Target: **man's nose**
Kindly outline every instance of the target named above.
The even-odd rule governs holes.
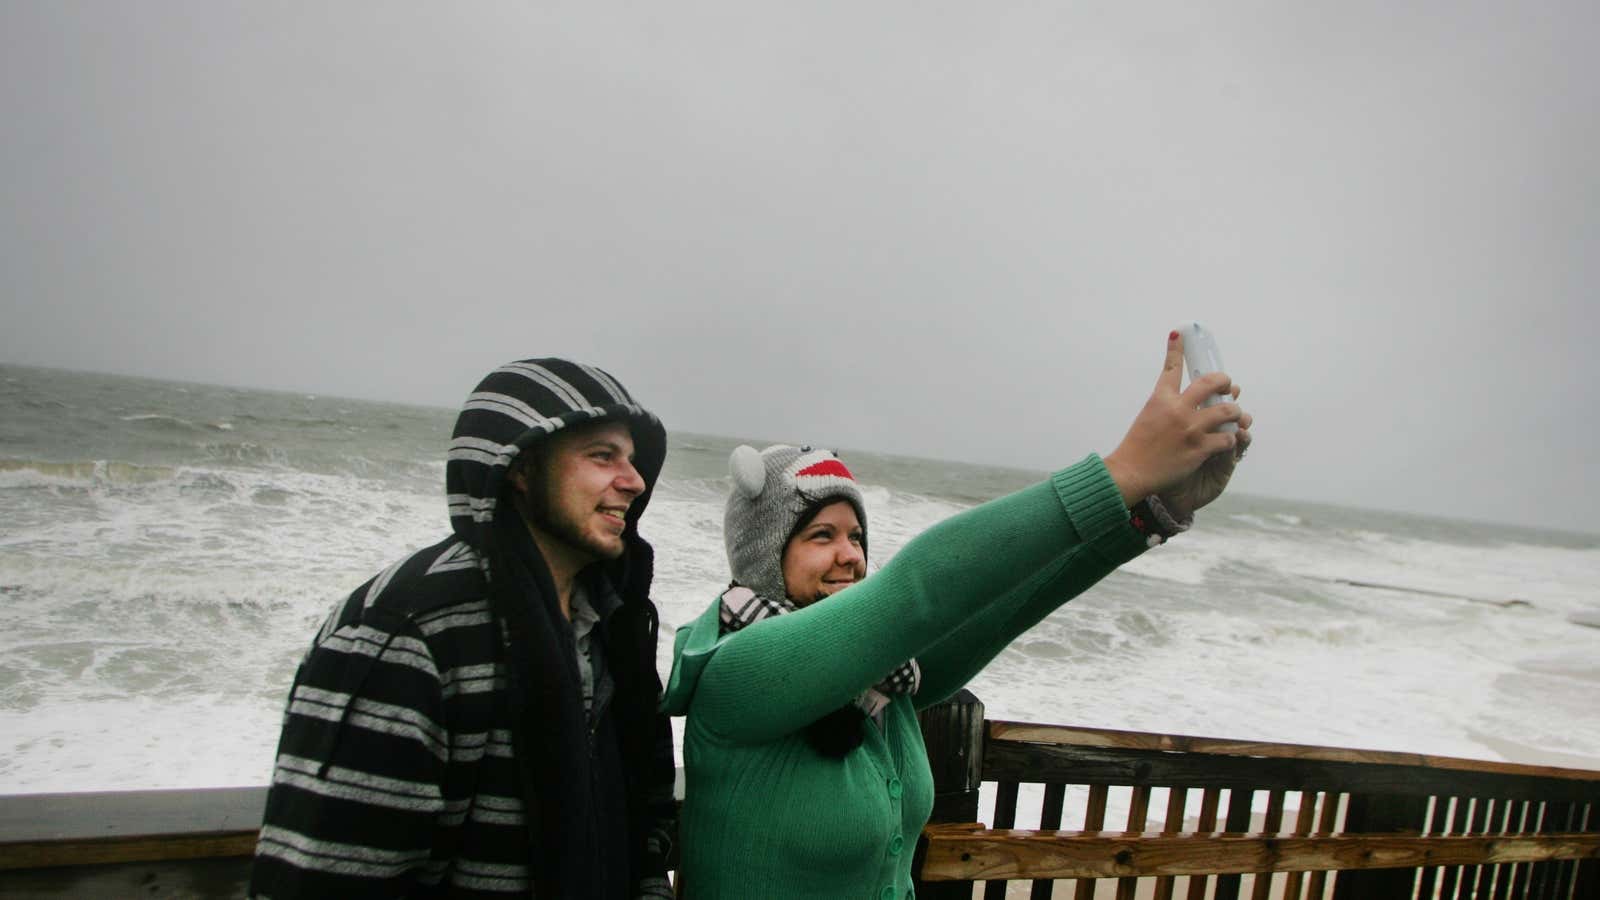
[[[620,490],[633,495],[642,494],[647,487],[647,483],[631,461],[623,461],[623,471],[619,473],[614,485]]]

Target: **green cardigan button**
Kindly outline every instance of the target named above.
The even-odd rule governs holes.
[[[893,799],[897,800],[901,798],[903,791],[901,780],[897,778],[890,778],[887,784],[889,796]]]
[[[893,886],[885,886],[880,893],[881,900],[894,900],[895,896],[895,892]]]
[[[889,851],[891,855],[898,855],[902,852],[904,841],[902,835],[896,834],[891,839],[889,847]]]

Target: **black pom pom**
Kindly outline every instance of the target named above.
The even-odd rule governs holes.
[[[854,703],[840,708],[820,718],[807,727],[805,733],[808,743],[823,756],[841,759],[860,746],[864,739],[863,730],[865,715]]]

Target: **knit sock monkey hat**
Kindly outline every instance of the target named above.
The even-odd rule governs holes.
[[[862,496],[851,473],[831,450],[775,444],[759,452],[744,444],[730,455],[730,471],[734,485],[726,505],[724,527],[725,544],[733,580],[763,597],[776,598],[786,596],[782,565],[783,552],[802,516],[825,501],[844,500],[852,504],[862,527],[865,553],[866,518]]]

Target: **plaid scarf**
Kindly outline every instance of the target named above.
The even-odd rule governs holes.
[[[764,619],[794,611],[798,608],[787,596],[776,600],[758,595],[748,588],[736,585],[729,588],[721,597],[719,620],[719,634],[724,635],[735,632]],[[921,673],[917,661],[913,658],[899,665],[879,682],[853,699],[852,704],[868,717],[876,717],[892,700],[892,695],[915,695],[920,686]]]

